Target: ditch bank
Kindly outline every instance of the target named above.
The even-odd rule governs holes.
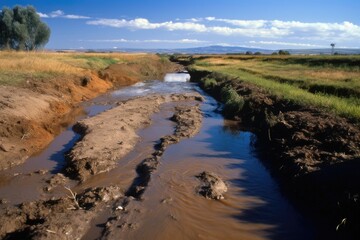
[[[166,73],[181,70],[181,66],[166,61],[162,61],[158,56],[149,56],[149,60],[145,64],[135,63],[128,64],[124,63],[112,65],[105,69],[98,72],[90,71],[82,77],[59,76],[51,79],[42,80],[32,79],[28,79],[24,85],[16,87],[10,86],[0,86],[0,170],[4,170],[22,163],[29,157],[34,154],[39,152],[51,142],[65,127],[74,122],[76,118],[84,113],[81,107],[79,106],[81,102],[94,98],[111,89],[132,84],[136,82],[151,79],[161,79]]]
[[[279,98],[254,85],[221,74],[189,69],[192,81],[199,82],[202,88],[224,104],[223,112],[226,117],[240,120],[242,125],[255,133],[258,137],[257,146],[266,157],[272,160],[263,163],[270,169],[272,174],[279,182],[283,190],[292,198],[294,203],[312,218],[323,232],[328,232],[330,238],[355,239],[360,236],[360,205],[359,201],[360,187],[360,177],[357,173],[360,166],[360,130],[358,124],[346,119],[309,106],[302,106]]]

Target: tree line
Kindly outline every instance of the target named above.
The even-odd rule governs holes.
[[[0,49],[29,50],[35,50],[44,47],[49,40],[50,36],[50,28],[43,22],[41,20],[35,8],[31,6],[24,7],[16,6],[12,9],[4,7],[0,13]]]

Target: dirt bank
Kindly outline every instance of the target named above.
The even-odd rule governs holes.
[[[258,138],[257,145],[264,155],[264,163],[280,181],[282,187],[294,198],[296,203],[320,221],[330,233],[330,235],[347,239],[355,239],[359,236],[360,222],[358,217],[360,213],[360,206],[358,200],[360,185],[360,178],[357,172],[360,161],[360,129],[358,124],[346,119],[309,106],[302,106],[271,95],[263,89],[237,79],[231,79],[224,75],[192,71],[192,79],[201,82],[207,75],[216,79],[217,83],[203,88],[221,101],[221,89],[231,87],[243,98],[243,107],[239,113],[233,117],[241,120],[243,127],[247,127],[257,134]]]
[[[149,55],[150,60],[143,63],[128,63],[115,64],[106,69],[99,72],[89,72],[85,75],[81,77],[63,77],[59,76],[45,80],[29,79],[21,86],[0,86],[0,170],[23,163],[28,157],[44,148],[61,131],[63,127],[74,121],[75,117],[81,114],[81,109],[77,108],[78,104],[82,101],[93,98],[115,87],[126,85],[142,80],[149,79],[161,79],[165,73],[178,70],[182,67],[162,60],[158,57]]]
[[[82,140],[76,144],[69,154],[69,161],[66,171],[68,174],[82,181],[84,181],[91,176],[107,171],[115,167],[119,159],[128,153],[133,149],[139,138],[136,132],[141,128],[150,124],[150,118],[153,113],[158,111],[161,104],[168,102],[173,102],[199,99],[202,97],[198,94],[174,94],[162,96],[158,95],[143,97],[119,103],[119,106],[108,111],[91,118],[80,121],[73,128],[83,136]]]

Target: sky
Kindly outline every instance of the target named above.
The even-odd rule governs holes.
[[[216,45],[249,47],[271,49],[329,48],[331,43],[335,43],[337,48],[360,48],[360,0],[180,0],[68,0],[1,0],[1,6],[12,7],[16,5],[26,6],[31,5],[35,7],[42,20],[48,24],[51,29],[51,38],[45,48],[52,49],[110,49],[133,48],[186,48]]]

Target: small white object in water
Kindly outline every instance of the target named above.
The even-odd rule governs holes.
[[[122,210],[125,209],[121,206],[117,206],[115,210]]]

